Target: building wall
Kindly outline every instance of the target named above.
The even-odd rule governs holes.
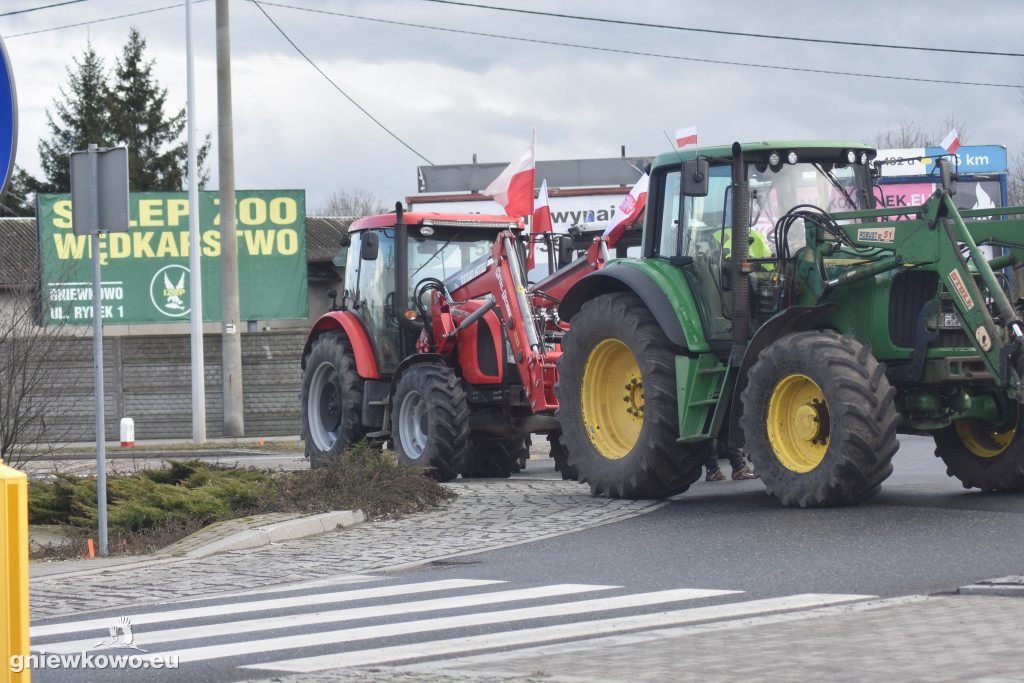
[[[120,418],[130,417],[134,420],[136,440],[163,438],[192,439],[191,339],[189,335],[104,337],[105,440],[119,440]],[[254,437],[300,433],[299,395],[301,390],[300,359],[306,335],[304,331],[242,334],[242,355],[245,434]],[[61,339],[61,353],[52,362],[61,363],[65,371],[66,380],[48,389],[68,401],[68,413],[59,417],[69,422],[69,441],[95,440],[95,382],[93,368],[93,341],[91,337]],[[222,437],[223,422],[221,358],[221,339],[219,334],[204,336],[206,428],[208,438]]]

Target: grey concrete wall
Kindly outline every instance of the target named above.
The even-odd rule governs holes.
[[[134,419],[136,440],[163,438],[192,439],[191,356],[189,335],[104,337],[105,439],[118,440],[121,417]],[[300,356],[307,332],[303,331],[242,334],[242,352],[245,434],[254,437],[299,434],[299,394],[301,390]],[[95,390],[93,366],[93,341],[90,336],[61,340],[59,356],[49,360],[62,365],[63,381],[48,390],[62,397],[68,413],[56,417],[70,426],[69,441],[95,440]],[[221,340],[219,335],[204,335],[204,352],[207,437],[222,437],[223,419],[220,357]]]

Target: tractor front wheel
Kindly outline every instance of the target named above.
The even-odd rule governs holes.
[[[568,450],[567,473],[575,468],[579,481],[589,483],[593,494],[619,498],[657,498],[682,493],[700,476],[705,449],[679,444],[675,360],[676,350],[641,299],[632,293],[614,292],[587,301],[573,317],[562,344],[563,353],[558,360],[559,378],[555,388],[559,403],[557,415],[562,429],[561,443]]]
[[[440,481],[450,481],[457,476],[459,466],[467,448],[469,428],[466,395],[453,371],[447,367],[422,363],[407,370],[398,381],[393,400],[391,431],[400,467],[428,467],[427,473]]]
[[[741,397],[743,412],[741,423],[746,441],[745,448],[768,492],[787,506],[820,507],[856,504],[875,494],[892,471],[891,459],[899,447],[896,434],[899,419],[893,400],[895,393],[884,373],[884,368],[865,347],[850,336],[841,336],[829,330],[814,330],[785,336],[764,349],[749,373],[748,384]]]
[[[358,375],[351,347],[337,335],[322,335],[314,341],[306,362],[300,402],[301,406],[302,436],[305,446],[305,453],[313,468],[323,467],[345,449],[365,437],[361,422],[361,410],[363,379]]]
[[[1018,414],[1014,425],[1004,430],[997,430],[983,421],[975,419],[960,420],[934,434],[936,448],[935,455],[941,458],[947,467],[947,474],[960,480],[965,488],[978,488],[983,491],[1004,492],[1024,492],[1024,429],[1020,423]]]

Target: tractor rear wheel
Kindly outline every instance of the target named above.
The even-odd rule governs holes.
[[[571,319],[571,327],[564,337],[558,365],[559,378],[555,388],[559,403],[557,415],[562,429],[561,444],[568,449],[568,466],[577,470],[579,481],[589,483],[593,494],[621,498],[658,498],[684,492],[700,475],[705,449],[678,444],[677,394],[675,364],[675,349],[641,299],[630,292],[613,292],[587,301]]]
[[[459,470],[463,478],[506,478],[521,470],[520,457],[525,449],[525,443],[523,439],[493,439],[489,440],[471,440]]]
[[[899,421],[893,398],[895,393],[870,349],[852,338],[827,330],[813,330],[785,336],[764,349],[748,374],[748,384],[741,397],[743,412],[741,423],[746,441],[745,448],[768,492],[787,506],[819,507],[857,504],[878,492],[882,481],[892,473],[891,459],[899,447],[895,432]]]
[[[364,438],[365,432],[361,424],[361,406],[364,381],[357,373],[352,348],[337,335],[322,335],[313,342],[304,373],[300,403],[301,407],[302,436],[305,446],[305,453],[313,469],[323,467],[348,447]]]
[[[947,467],[947,474],[960,480],[965,488],[978,488],[984,491],[1015,492],[1024,491],[1024,429],[1020,423],[1018,414],[1016,424],[1005,431],[997,431],[983,421],[974,419],[960,420],[933,435],[936,447],[935,455],[941,458]]]
[[[392,404],[391,432],[400,467],[428,467],[427,474],[441,481],[449,481],[455,478],[467,447],[469,428],[466,395],[458,379],[450,368],[431,364],[420,364],[409,369],[399,378]]]

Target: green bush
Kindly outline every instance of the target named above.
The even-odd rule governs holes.
[[[319,513],[333,510],[360,509],[369,517],[399,515],[447,503],[454,495],[418,469],[398,468],[394,453],[361,441],[322,469],[293,472],[276,472],[249,468],[223,467],[198,460],[170,461],[168,468],[127,475],[110,475],[107,479],[107,518],[112,547],[145,552],[154,548],[147,536],[158,536],[163,546],[212,522],[267,512]],[[95,478],[58,474],[49,482],[29,481],[29,524],[55,524],[66,528],[74,537],[94,533],[98,527]]]

